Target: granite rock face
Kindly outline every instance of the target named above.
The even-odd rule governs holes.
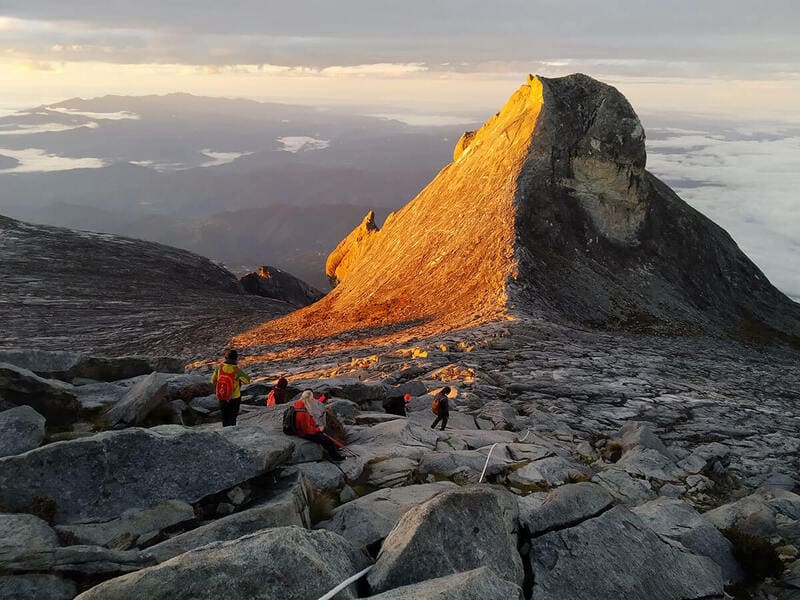
[[[348,275],[352,268],[366,252],[379,229],[375,223],[375,211],[369,211],[362,221],[333,251],[328,257],[326,263],[326,273],[333,289]]]
[[[45,418],[30,407],[25,405],[0,412],[0,458],[25,452],[38,447],[43,441],[45,434]]]
[[[243,276],[238,280],[247,293],[286,302],[295,307],[302,307],[313,303],[322,298],[324,294],[320,291],[281,269],[269,266],[261,266],[258,271]]]

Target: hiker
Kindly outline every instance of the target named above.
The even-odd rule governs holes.
[[[402,397],[389,398],[383,401],[383,408],[386,413],[405,417],[407,414],[406,405],[411,399],[411,395],[407,393]]]
[[[318,402],[322,403],[324,404],[329,402],[330,401],[330,397],[329,392],[325,391],[320,394],[320,396],[316,398]]]
[[[273,406],[287,403],[287,394],[288,380],[284,377],[280,377],[277,381],[275,385],[269,393],[267,397],[266,406]]]
[[[240,408],[241,398],[241,382],[249,383],[251,377],[237,367],[238,353],[235,349],[229,349],[225,353],[223,362],[214,369],[211,380],[215,388],[217,397],[222,415],[222,427],[235,426]]]
[[[325,404],[314,398],[312,390],[306,390],[294,404],[295,412],[295,427],[297,435],[321,445],[327,450],[332,460],[338,462],[345,459],[338,446],[324,431],[326,420]]]
[[[444,431],[448,422],[449,414],[449,404],[448,395],[451,391],[451,387],[445,387],[435,395],[432,404],[432,412],[437,415],[431,426],[434,430],[436,426],[441,420],[441,430]]]

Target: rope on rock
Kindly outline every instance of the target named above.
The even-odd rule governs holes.
[[[498,444],[499,443],[494,443],[491,447],[489,453],[488,453],[486,461],[478,483],[481,483],[486,472],[490,458],[494,449]]]
[[[336,594],[350,585],[368,573],[375,565],[371,565],[342,582],[337,586],[318,599],[321,600],[331,600]]]
[[[523,437],[518,439],[517,442],[523,442],[527,438],[530,433],[530,429],[528,429]]]

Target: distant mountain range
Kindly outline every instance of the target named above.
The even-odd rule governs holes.
[[[304,106],[172,94],[140,97],[108,96],[89,100],[73,99],[0,117],[0,214],[41,223],[129,235],[189,249],[235,267],[271,264],[291,272],[325,290],[324,257],[370,208],[378,208],[379,218],[410,200],[451,157],[453,143],[468,124],[416,127],[400,121]]]

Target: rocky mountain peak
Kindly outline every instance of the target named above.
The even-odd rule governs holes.
[[[270,340],[304,337],[305,327],[330,336],[377,325],[390,338],[401,330],[411,335],[428,335],[498,319],[532,316],[583,326],[664,333],[705,334],[797,342],[800,331],[800,307],[776,290],[722,229],[690,207],[646,169],[645,132],[633,108],[617,89],[581,74],[553,79],[531,76],[478,131],[465,133],[455,146],[454,159],[407,206],[389,215],[379,231],[371,213],[330,255],[326,271],[337,288],[318,304],[240,336],[236,342],[256,346]]]

